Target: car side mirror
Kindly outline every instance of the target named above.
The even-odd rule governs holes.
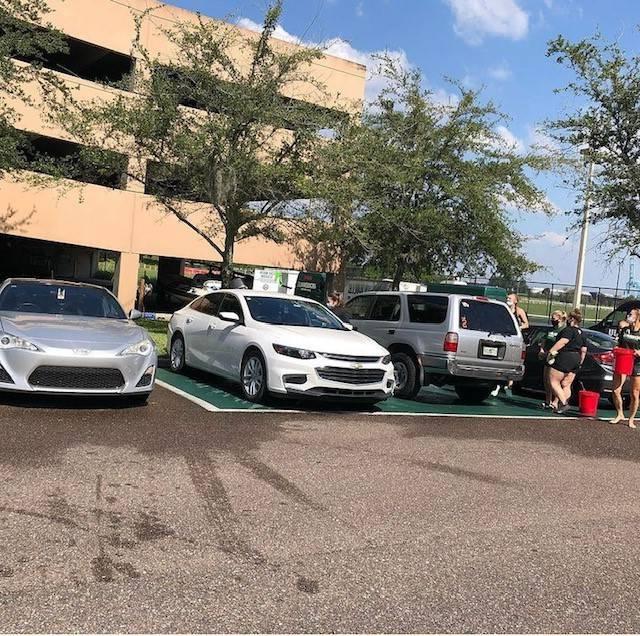
[[[143,313],[136,309],[132,309],[129,313],[129,319],[135,321],[140,319],[143,317]]]
[[[224,321],[229,322],[239,323],[240,322],[240,318],[238,314],[235,312],[233,312],[224,311],[219,313],[219,318]]]
[[[343,325],[347,330],[352,331],[354,330],[354,326],[353,325],[349,323],[343,322]]]

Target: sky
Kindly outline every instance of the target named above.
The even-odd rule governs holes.
[[[445,97],[452,90],[444,78],[456,78],[466,86],[481,89],[484,98],[493,100],[509,118],[502,129],[503,138],[521,149],[541,140],[541,129],[546,119],[551,119],[576,104],[566,95],[554,94],[554,89],[564,86],[572,75],[545,55],[548,41],[561,34],[571,40],[578,40],[600,31],[607,39],[616,39],[629,52],[638,53],[640,38],[640,0],[284,0],[282,27],[277,36],[328,45],[328,52],[367,64],[370,70],[366,96],[373,97],[380,84],[375,77],[372,55],[383,51],[393,52],[403,64],[422,69],[428,88]],[[576,218],[567,214],[574,206],[574,193],[563,186],[558,177],[544,176],[536,179],[557,211],[553,214],[512,212],[515,227],[526,236],[525,253],[544,268],[527,279],[534,281],[574,285],[580,233],[574,226]],[[169,0],[171,4],[249,26],[261,22],[269,0]],[[585,272],[585,285],[614,286],[619,276],[622,285],[629,277],[628,261],[621,266],[602,250],[604,227],[591,227]]]

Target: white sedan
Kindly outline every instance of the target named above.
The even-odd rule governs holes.
[[[196,299],[173,315],[168,328],[168,344],[171,368],[175,372],[180,372],[187,366],[210,372],[239,383],[246,399],[255,402],[263,402],[269,393],[301,397],[346,399],[369,403],[385,400],[393,394],[395,384],[393,367],[388,351],[366,336],[354,331],[320,303],[300,297],[244,290],[222,290]]]

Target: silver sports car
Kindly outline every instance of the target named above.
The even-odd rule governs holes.
[[[145,402],[153,388],[157,365],[157,356],[154,344],[145,330],[128,319],[117,299],[103,287],[50,280],[8,279],[0,287],[0,390],[37,393],[86,395],[127,395],[132,401]]]

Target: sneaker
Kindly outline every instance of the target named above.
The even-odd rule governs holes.
[[[543,410],[547,410],[555,408],[550,404],[546,402],[542,402],[539,407]]]
[[[558,414],[564,414],[571,408],[568,402],[564,404],[560,404],[557,408],[555,412]]]
[[[499,384],[491,393],[491,394],[493,397],[497,397],[502,387]]]

